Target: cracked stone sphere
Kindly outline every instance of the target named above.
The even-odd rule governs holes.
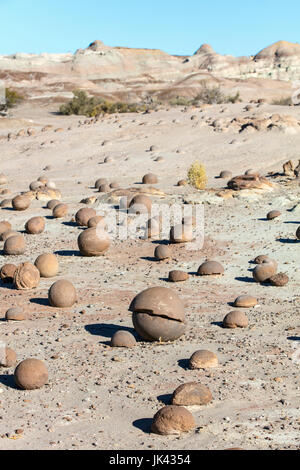
[[[133,312],[132,319],[135,330],[145,341],[172,341],[177,339],[183,335],[185,331],[185,318],[184,305],[176,292],[171,289],[163,287],[153,287],[143,291],[134,298],[130,305],[129,310]]]

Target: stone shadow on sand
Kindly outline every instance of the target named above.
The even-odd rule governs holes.
[[[291,341],[300,341],[300,336],[289,336],[287,339]]]
[[[255,280],[252,278],[248,276],[241,277],[239,276],[234,278],[236,279],[235,280],[243,282],[251,283],[255,283]]]
[[[134,427],[138,428],[139,429],[145,433],[149,434],[151,432],[151,428],[152,420],[151,418],[142,418],[144,419],[140,419],[136,420],[132,423]]]
[[[85,325],[85,327],[84,327],[86,331],[93,335],[102,336],[107,338],[111,338],[117,331],[125,331],[129,332],[135,336],[136,337],[135,329],[128,327],[112,324],[97,323],[99,324],[95,324]]]
[[[77,250],[60,250],[53,253],[59,256],[64,256],[77,257],[81,256],[79,251]]]
[[[213,321],[215,322],[211,322],[211,325],[217,326],[223,329],[224,329],[224,327],[223,322],[219,321],[220,322],[216,321]]]
[[[281,243],[290,244],[294,244],[299,242],[299,240],[295,239],[279,238],[275,240]]]
[[[157,400],[165,405],[169,405],[171,404],[172,396],[174,395],[170,394],[165,394],[157,396]]]
[[[50,306],[49,300],[46,298],[34,298],[30,299],[30,302],[36,304],[46,306]]]
[[[1,376],[0,374],[0,384],[4,384],[3,385],[8,387],[14,389],[18,390],[19,389],[16,385],[14,380],[14,376],[12,374],[6,375],[2,374]]]
[[[189,359],[181,359],[177,361],[179,367],[180,367],[185,370],[189,370]]]

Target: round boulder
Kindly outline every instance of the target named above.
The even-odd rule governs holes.
[[[113,336],[111,340],[111,346],[114,347],[118,347],[131,348],[135,346],[136,344],[136,340],[134,336],[129,332],[128,331],[118,330]]]
[[[244,328],[248,326],[248,319],[244,312],[239,311],[235,310],[227,314],[223,320],[223,326],[226,328]]]
[[[212,401],[212,395],[208,387],[205,386],[196,382],[190,382],[179,386],[174,392],[172,398],[172,405],[183,406],[206,405]]]
[[[134,327],[138,334],[146,341],[172,341],[183,335],[185,330],[185,317],[184,306],[177,294],[171,289],[163,287],[154,287],[144,290],[134,298],[130,305],[129,310],[133,312],[132,319]]]
[[[178,435],[185,432],[188,432],[195,428],[196,425],[193,416],[186,408],[173,405],[168,405],[158,411],[155,415],[152,422],[151,431],[156,434],[163,435]]]
[[[190,369],[200,369],[213,368],[218,366],[219,364],[217,356],[212,352],[207,350],[201,350],[194,352],[190,359],[189,362]]]
[[[48,379],[48,371],[46,366],[43,361],[34,358],[30,358],[23,361],[19,364],[15,370],[14,375],[15,382],[18,387],[25,390],[30,390],[39,389],[47,383]]]
[[[49,290],[48,295],[49,302],[51,306],[58,308],[68,308],[73,306],[77,299],[77,295],[76,290],[72,283],[66,280],[59,280],[52,285]]]

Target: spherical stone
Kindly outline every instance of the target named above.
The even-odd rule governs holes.
[[[45,218],[43,217],[33,217],[27,221],[25,225],[25,229],[28,234],[39,234],[43,232],[44,232],[45,226]]]
[[[23,361],[19,364],[15,370],[14,375],[15,382],[18,387],[25,390],[30,390],[39,389],[47,383],[48,379],[48,371],[46,365],[40,360],[34,358],[30,358]]]
[[[272,262],[265,262],[261,264],[256,266],[253,271],[253,277],[255,281],[260,283],[264,282],[275,274],[276,274],[276,265]]]
[[[129,207],[129,212],[132,213],[138,214],[149,213],[151,212],[152,205],[152,201],[151,200],[148,196],[144,195],[136,195],[130,200]]]
[[[172,289],[161,287],[155,287],[144,290],[134,298],[130,305],[129,310],[133,312],[132,320],[135,329],[142,338],[148,341],[172,341],[183,335],[185,330],[185,317],[184,306],[177,294]]]
[[[78,245],[80,252],[83,256],[89,256],[89,257],[102,255],[109,248],[110,244],[110,239],[108,233],[100,227],[92,227],[94,228],[89,228],[85,230],[79,235],[78,240]]]
[[[300,225],[297,229],[296,234],[296,238],[299,239],[300,239]]]
[[[196,382],[190,382],[179,386],[173,393],[172,400],[172,405],[183,406],[206,405],[212,401],[212,395],[208,387],[204,385],[200,384]]]
[[[87,226],[88,224],[89,219],[96,216],[96,212],[94,209],[90,208],[82,208],[76,213],[75,218],[76,222],[78,226]]]
[[[25,311],[24,311],[19,307],[11,307],[13,308],[8,309],[6,313],[5,318],[8,321],[22,321],[27,319],[27,315]]]
[[[142,178],[142,183],[145,184],[157,184],[158,182],[158,178],[155,174],[151,173],[144,175],[143,180]]]
[[[20,235],[20,233],[13,230],[9,230],[7,231],[3,233],[2,233],[1,237],[2,241],[4,241],[5,242],[9,237],[14,236]]]
[[[219,177],[223,179],[228,179],[232,178],[233,175],[232,174],[230,171],[228,171],[224,170],[226,171],[222,171],[221,170],[220,175]]]
[[[154,253],[154,257],[158,260],[163,260],[171,258],[172,254],[170,249],[168,246],[164,245],[158,245],[155,249]]]
[[[169,281],[174,282],[182,282],[188,280],[189,276],[188,273],[178,270],[173,270],[169,272]]]
[[[98,188],[102,185],[108,185],[108,180],[104,178],[99,178],[101,179],[97,179],[97,181],[95,183],[95,188],[98,189],[100,189]]]
[[[1,221],[0,224],[0,236],[2,236],[2,234],[8,231],[12,228],[10,223],[7,221]]]
[[[34,263],[40,273],[40,276],[44,278],[49,278],[53,277],[57,275],[59,269],[59,265],[57,257],[53,254],[51,253],[47,253],[38,256]]]
[[[29,208],[31,202],[29,198],[27,196],[23,195],[19,195],[12,199],[12,205],[14,210],[19,211],[23,211]]]
[[[52,285],[49,290],[48,295],[49,302],[51,306],[58,308],[68,308],[73,306],[77,299],[77,295],[76,290],[72,283],[66,280],[59,280]]]
[[[258,256],[254,259],[254,263],[257,264],[261,264],[265,262],[270,262],[271,260],[271,258],[267,255],[260,255]]]
[[[32,263],[26,262],[18,266],[15,272],[14,279],[14,283],[17,289],[22,290],[34,289],[38,286],[40,279],[40,274],[38,269]]]
[[[278,273],[270,277],[269,281],[273,286],[277,286],[279,287],[284,286],[289,282],[289,278],[286,274],[282,273]]]
[[[116,189],[120,188],[120,187],[119,183],[114,181],[115,182],[110,183],[110,185],[109,185],[111,189]]]
[[[4,245],[4,253],[7,255],[20,255],[24,253],[25,251],[26,246],[25,244],[25,240],[23,236],[19,234],[19,235],[9,237],[5,242]]]
[[[61,204],[56,205],[53,209],[52,214],[54,218],[62,218],[66,216],[68,212],[68,206],[65,204],[59,203]]]
[[[155,415],[152,422],[151,431],[156,434],[163,435],[177,435],[194,429],[196,425],[193,416],[186,408],[173,405],[168,405],[158,411]]]
[[[193,229],[192,225],[184,224],[179,224],[172,227],[170,233],[170,242],[174,244],[191,242],[193,239]]]
[[[35,181],[33,182],[29,185],[29,189],[33,191],[37,190],[38,189],[43,186],[43,183],[39,181]]]
[[[222,265],[218,262],[214,261],[207,261],[200,265],[200,267],[198,269],[198,275],[204,276],[205,275],[220,275],[224,274],[224,269]]]
[[[107,193],[111,191],[111,189],[109,185],[107,184],[103,184],[99,186],[99,192],[102,193]]]
[[[10,263],[3,265],[0,271],[0,275],[1,279],[4,283],[12,283],[13,281],[15,272],[17,268],[17,266],[13,264],[8,264]]]
[[[234,303],[234,306],[240,308],[250,308],[255,306],[258,305],[258,301],[255,297],[248,295],[242,295],[238,297],[237,297]]]
[[[273,210],[271,211],[267,214],[267,218],[268,220],[272,220],[280,216],[281,214],[281,212],[277,210]]]
[[[48,209],[52,210],[58,205],[62,203],[60,201],[56,199],[51,199],[53,200],[48,201],[47,206]]]
[[[136,344],[136,340],[135,338],[130,332],[121,330],[116,332],[113,336],[111,340],[111,346],[114,347],[120,347],[131,348],[135,346]]]
[[[238,311],[235,310],[227,314],[223,320],[223,326],[226,328],[244,328],[248,326],[248,319],[244,312]]]
[[[5,367],[14,367],[17,361],[17,357],[15,351],[10,348],[6,347],[3,356],[4,356],[3,358],[0,350],[0,366]]]
[[[107,227],[107,224],[104,216],[98,215],[100,216],[95,216],[90,218],[88,221],[88,228],[92,228],[97,227],[103,228],[105,231]]]
[[[189,183],[185,180],[184,179],[180,180],[177,182],[177,186],[181,187],[179,186],[185,186]]]
[[[219,364],[217,356],[212,352],[207,350],[200,350],[198,351],[194,352],[189,361],[189,365],[191,369],[200,369],[213,368],[218,366]]]

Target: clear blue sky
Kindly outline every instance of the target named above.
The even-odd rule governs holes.
[[[239,56],[255,54],[264,47],[281,39],[293,42],[300,42],[300,0],[147,0],[28,0],[0,0],[0,54],[11,54],[17,52],[39,53],[44,52],[73,52],[77,49],[87,47],[91,41],[98,39],[111,46],[158,48],[172,54],[191,55],[203,43],[210,43],[217,52]]]

